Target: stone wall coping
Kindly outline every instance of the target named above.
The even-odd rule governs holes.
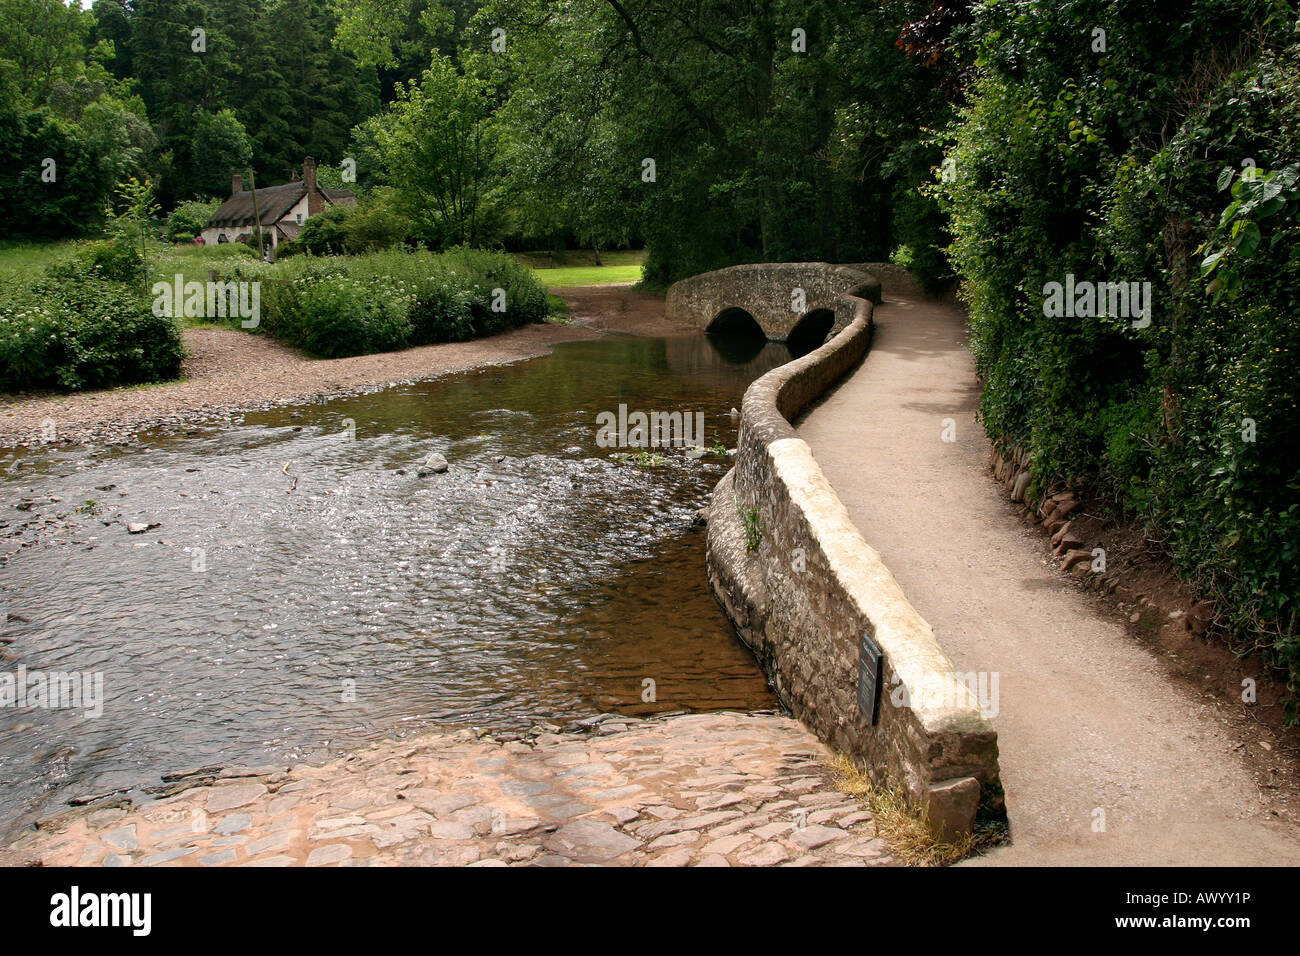
[[[907,688],[939,688],[944,694],[913,694],[914,699],[936,697],[961,704],[955,706],[913,705],[925,729],[940,732],[956,730],[986,732],[991,730],[968,686],[956,679],[954,666],[923,617],[913,607],[878,552],[867,543],[853,523],[843,503],[817,463],[809,445],[797,435],[791,423],[815,395],[801,399],[789,397],[786,386],[799,375],[820,367],[856,338],[870,333],[872,318],[870,306],[860,297],[845,293],[855,299],[853,321],[841,334],[807,355],[768,372],[747,389],[742,402],[741,427],[753,427],[765,437],[775,470],[830,562],[830,568],[845,594],[876,627],[873,635]]]

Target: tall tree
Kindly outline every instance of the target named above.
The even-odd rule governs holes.
[[[419,81],[400,88],[392,112],[376,126],[376,144],[383,175],[405,201],[414,224],[432,240],[443,244],[476,243],[483,239],[496,139],[486,83],[461,73],[446,59],[437,55]]]

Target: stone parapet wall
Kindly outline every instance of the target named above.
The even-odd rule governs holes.
[[[878,785],[901,787],[914,806],[928,810],[934,830],[948,839],[970,830],[978,817],[1003,818],[996,734],[971,691],[877,553],[862,538],[791,420],[864,357],[871,342],[873,305],[869,299],[848,292],[835,297],[834,309],[851,317],[842,331],[818,350],[768,373],[750,386],[743,401],[736,465],[714,490],[708,522],[708,576],[713,593],[770,676],[782,701],[824,741],[855,758]],[[883,652],[880,701],[874,726],[861,713],[858,697],[860,638],[865,632]],[[874,287],[855,283],[855,293]]]

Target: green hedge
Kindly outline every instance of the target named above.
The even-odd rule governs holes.
[[[530,270],[505,253],[458,248],[442,254],[394,250],[353,257],[297,256],[271,266],[264,263],[239,264],[229,278],[262,281],[260,330],[320,357],[336,357],[394,350],[410,346],[470,339],[545,319],[549,311],[546,291]]]
[[[1257,647],[1290,674],[1292,720],[1300,681],[1300,326],[1293,313],[1300,298],[1300,204],[1294,165],[1300,156],[1300,38],[1294,16],[1270,17],[1275,5],[1255,0],[1192,0],[1175,13],[1145,4],[1074,0],[1053,4],[1015,5],[995,0],[979,9],[979,78],[947,152],[956,178],[940,187],[954,238],[949,254],[962,277],[971,318],[972,345],[984,384],[981,413],[990,436],[1003,447],[1021,443],[1033,451],[1033,494],[1061,481],[1088,488],[1148,523],[1185,579],[1219,606],[1223,622],[1245,646]],[[1141,329],[1120,318],[1044,316],[1044,285],[1072,274],[1083,281],[1151,281],[1154,303],[1151,325]],[[1106,51],[1093,50],[1096,28],[1106,29]]]

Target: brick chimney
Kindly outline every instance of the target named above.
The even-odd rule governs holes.
[[[308,201],[308,217],[324,212],[325,204],[324,198],[317,185],[317,165],[315,159],[309,156],[303,159],[303,179],[306,189]]]
[[[244,190],[243,187],[242,175],[237,172],[232,175],[232,196]]]

